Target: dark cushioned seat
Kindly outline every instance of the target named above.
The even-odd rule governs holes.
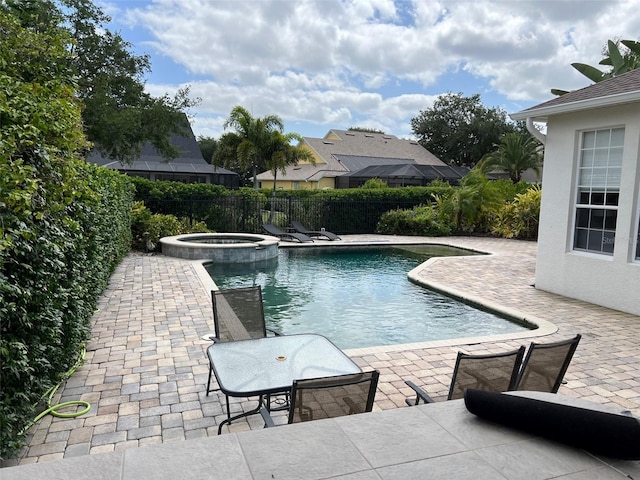
[[[640,460],[640,422],[637,418],[621,414],[611,413],[600,410],[514,395],[477,390],[467,389],[464,396],[465,404],[468,410],[479,417],[493,421],[512,428],[517,429],[583,449],[591,453],[626,460]],[[594,404],[594,408],[598,408],[598,404]]]

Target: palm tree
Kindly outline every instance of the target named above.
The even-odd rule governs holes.
[[[493,216],[495,216],[504,204],[504,199],[496,182],[490,181],[480,169],[476,167],[461,179],[458,187],[453,189],[441,196],[436,196],[437,209],[439,218],[452,226],[456,232],[465,232],[470,233],[478,231],[486,231]]]
[[[598,64],[611,67],[609,71],[603,71],[596,67],[587,64],[579,63],[571,63],[572,67],[591,80],[596,83],[601,81],[630,71],[640,67],[640,42],[629,40],[620,40],[616,42],[608,39],[606,50],[603,54],[604,58]],[[555,95],[563,95],[569,92],[565,90],[559,89],[551,89],[551,93]],[[626,47],[621,50],[620,45]]]
[[[235,133],[241,140],[236,150],[237,158],[240,164],[249,168],[252,172],[254,189],[258,190],[257,174],[258,168],[263,169],[267,167],[266,164],[273,132],[281,132],[284,126],[283,122],[279,116],[275,115],[269,115],[259,118],[254,118],[248,110],[241,106],[235,106],[224,124],[224,129],[231,127],[235,129]]]
[[[298,133],[289,133],[285,134],[278,131],[274,131],[271,136],[269,148],[269,154],[266,162],[267,166],[273,175],[273,189],[270,213],[268,223],[273,223],[275,209],[276,187],[277,173],[279,171],[284,174],[287,166],[297,164],[301,161],[307,161],[315,165],[315,159],[311,151],[301,145],[303,139]],[[298,141],[297,145],[293,145],[293,141]]]
[[[503,136],[500,144],[494,146],[498,149],[491,153],[485,155],[477,165],[476,169],[480,170],[484,174],[496,171],[507,171],[513,183],[520,182],[522,173],[526,170],[532,169],[539,175],[542,163],[541,156],[539,151],[540,145],[531,135],[524,133],[510,133]]]

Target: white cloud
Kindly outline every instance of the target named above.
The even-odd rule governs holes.
[[[176,90],[180,83],[190,83],[192,94],[203,99],[194,122],[217,137],[223,120],[234,105],[244,105],[258,115],[275,113],[291,124],[306,123],[341,128],[350,123],[383,125],[389,133],[409,135],[409,120],[431,104],[436,95],[464,88],[455,83],[456,72],[466,72],[474,77],[479,89],[468,94],[492,91],[514,107],[524,102],[539,102],[550,98],[549,88],[580,88],[589,82],[569,66],[576,61],[597,65],[607,38],[638,38],[640,15],[636,0],[604,1],[468,1],[316,0],[248,0],[226,1],[196,0],[154,0],[147,4],[122,0],[108,5],[108,12],[126,24],[146,31],[149,54],[167,57],[185,72],[175,85],[148,85],[150,92],[162,94]],[[404,91],[396,85],[413,84],[416,91]],[[127,4],[127,12],[117,11]]]

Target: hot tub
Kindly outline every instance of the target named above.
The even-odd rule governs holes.
[[[194,233],[160,238],[160,242],[163,255],[194,260],[210,260],[216,263],[247,263],[270,259],[278,256],[278,238],[266,235],[237,233]]]

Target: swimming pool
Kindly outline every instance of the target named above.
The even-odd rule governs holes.
[[[468,305],[410,282],[406,273],[432,256],[468,255],[474,252],[449,247],[414,245],[393,247],[296,248],[280,250],[275,260],[256,264],[224,265],[207,264],[206,269],[220,289],[256,285],[262,286],[266,320],[269,326],[285,334],[302,333],[318,333],[326,336],[340,347],[346,349],[420,342],[526,331],[526,327]]]

